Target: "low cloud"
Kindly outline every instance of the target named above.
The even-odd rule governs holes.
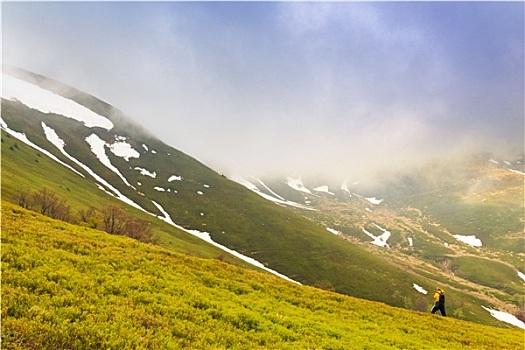
[[[296,176],[323,176],[350,180],[419,165],[436,158],[455,158],[473,151],[505,152],[523,148],[523,10],[523,4],[471,4],[465,5],[438,3],[399,4],[377,3],[176,3],[6,3],[3,7],[3,62],[55,78],[111,103],[170,145],[187,153],[226,175],[238,174]],[[435,16],[438,7],[444,16]],[[489,6],[492,18],[486,15]]]

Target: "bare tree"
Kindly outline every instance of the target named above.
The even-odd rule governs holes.
[[[113,234],[121,234],[123,228],[125,224],[124,217],[125,214],[122,209],[118,205],[114,204],[107,204],[102,210],[103,229],[107,232]]]
[[[49,206],[49,211],[48,215],[53,218],[64,221],[69,221],[70,217],[71,207],[67,204],[67,200],[65,199],[59,199],[57,200],[52,202],[50,208]]]
[[[59,199],[56,194],[50,191],[46,188],[40,189],[40,191],[33,193],[33,197],[34,203],[40,207],[40,213],[44,215],[48,215],[54,206],[56,206]]]
[[[31,209],[32,207],[32,203],[29,190],[25,189],[21,189],[18,194],[17,201],[18,205],[26,209]]]
[[[138,240],[149,243],[155,243],[155,239],[154,239],[148,222],[137,218],[127,214],[124,211],[121,207],[115,204],[107,204],[102,210],[102,220],[103,230],[109,233],[125,235]]]
[[[125,223],[124,230],[124,234],[130,237],[144,242],[148,242],[153,243],[153,237],[152,239],[151,229],[148,222],[134,217],[128,216]]]
[[[77,215],[79,222],[79,223],[86,224],[88,227],[95,228],[98,226],[97,221],[97,211],[94,207],[90,206],[89,208],[85,209],[80,209],[77,211]]]

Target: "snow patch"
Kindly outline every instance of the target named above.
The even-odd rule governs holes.
[[[370,197],[372,198],[364,198],[367,200],[371,203],[375,205],[377,205],[381,204],[384,200],[385,199],[377,199],[374,197]]]
[[[499,162],[493,159],[489,159],[489,162],[496,164],[499,164]]]
[[[124,177],[117,168],[113,166],[105,151],[106,142],[99,137],[99,136],[95,134],[91,134],[91,135],[85,138],[86,142],[90,145],[91,151],[95,154],[99,161],[109,169],[114,172],[122,179],[124,183],[130,187],[132,187],[131,185]]]
[[[168,182],[177,181],[182,181],[182,177],[180,176],[175,175],[171,175],[168,179]]]
[[[153,177],[151,178],[156,178],[156,172],[151,172],[146,169],[139,167],[135,167],[134,170],[139,170],[141,175],[146,176]]]
[[[320,186],[313,189],[318,192],[323,192],[331,195],[335,195],[335,193],[329,191],[329,189],[327,185],[322,185],[324,186]]]
[[[517,271],[518,276],[524,280],[525,282],[525,274],[524,274],[519,271]]]
[[[92,176],[98,182],[97,187],[107,193],[117,198],[123,202],[128,204],[143,211],[146,211],[133,201],[119,192],[119,191],[97,174],[93,171],[87,166],[76,159],[63,150],[64,141],[60,139],[54,130],[43,123],[42,123],[47,139],[60,149],[62,153],[81,167]],[[57,160],[62,164],[72,169],[78,173],[78,172],[72,168],[68,165]],[[102,185],[103,185],[110,189],[113,193],[106,190]],[[47,150],[42,152],[47,154]],[[83,175],[79,173],[82,176]]]
[[[65,143],[58,135],[55,130],[49,127],[43,122],[41,122],[41,125],[44,131],[44,133],[48,141],[50,141],[53,145],[59,149],[61,153],[67,157],[69,159],[78,164],[81,163],[71,156],[64,150],[65,144]],[[66,165],[69,167],[74,171],[83,177],[85,177],[85,176],[73,168],[68,165],[64,163],[61,164]]]
[[[330,228],[326,228],[327,230],[328,231],[336,235],[339,235],[341,232],[337,230]]]
[[[383,234],[379,236],[376,236],[371,233],[365,229],[363,227],[362,231],[366,234],[373,239],[372,244],[383,247],[388,247],[388,245],[387,241],[391,235],[391,232],[386,230],[382,228],[376,224],[373,224],[377,227],[383,231]]]
[[[286,201],[285,198],[284,198],[276,193],[267,186],[264,182],[259,179],[256,179],[259,183],[275,197],[283,201]]]
[[[295,179],[288,177],[286,183],[292,188],[298,191],[304,192],[310,194],[312,193],[309,189],[304,186],[301,179],[300,178],[296,179]]]
[[[202,195],[203,195],[205,194],[201,191],[197,191],[197,194]]]
[[[348,182],[346,181],[342,183],[341,186],[341,190],[342,190],[350,194],[351,197],[351,193],[348,187]]]
[[[503,322],[508,323],[520,328],[525,329],[525,323],[520,320],[513,315],[512,315],[508,313],[496,310],[491,309],[484,306],[481,306],[486,310],[495,318]]]
[[[123,158],[127,161],[129,161],[129,158],[139,158],[141,154],[134,149],[133,149],[131,145],[128,143],[121,141],[119,141],[112,144],[108,144],[109,147],[113,154],[114,154],[119,157]]]
[[[166,191],[164,188],[155,186],[154,189],[160,192],[162,192]]]
[[[525,177],[525,173],[517,170],[511,169],[507,169],[510,171],[514,173],[521,174],[519,175],[524,175]]]
[[[47,114],[52,113],[76,120],[88,127],[100,127],[108,130],[112,129],[114,125],[110,120],[71,100],[63,97],[48,90],[43,89],[38,86],[6,74],[2,74],[2,97],[6,99],[19,102],[31,108]]]
[[[454,235],[455,238],[460,241],[474,247],[480,247],[483,245],[482,244],[481,240],[475,237],[475,235],[463,236],[465,235]]]
[[[414,289],[415,289],[419,292],[426,295],[428,292],[423,288],[415,283],[413,283],[413,285]]]
[[[317,209],[312,208],[304,206],[300,204],[290,201],[286,200],[283,198],[275,194],[278,198],[272,196],[260,191],[258,187],[254,184],[250,182],[239,176],[235,176],[231,179],[236,182],[251,190],[259,195],[264,198],[278,204],[286,205],[298,208],[309,210],[317,211]],[[275,193],[265,185],[261,180],[257,180],[272,193]]]

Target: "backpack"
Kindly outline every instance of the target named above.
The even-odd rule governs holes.
[[[445,295],[443,291],[441,291],[439,295],[439,302],[440,304],[444,304],[445,302]]]

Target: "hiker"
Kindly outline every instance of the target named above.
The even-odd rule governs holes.
[[[446,316],[445,305],[445,294],[444,292],[439,286],[434,294],[435,303],[431,311],[432,315],[433,314],[439,310],[442,316]]]

